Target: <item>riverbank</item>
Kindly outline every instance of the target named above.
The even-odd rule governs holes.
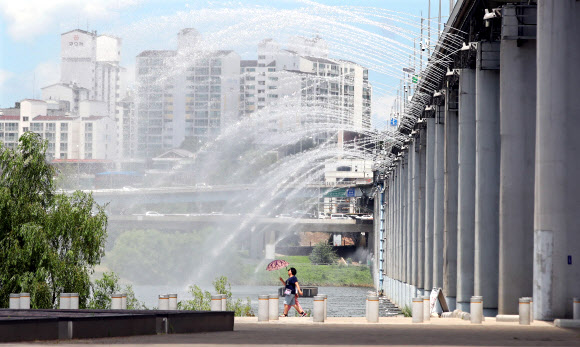
[[[354,265],[350,264],[342,265],[335,264],[329,265],[319,265],[311,263],[307,256],[281,256],[277,259],[285,260],[290,264],[288,268],[293,267],[297,269],[297,277],[302,285],[318,286],[367,287],[373,287],[373,281],[369,267],[365,265]],[[241,277],[236,278],[232,278],[232,283],[240,285],[276,285],[279,281],[279,277],[287,279],[287,271],[283,269],[276,271],[266,271],[263,263],[256,263],[252,264],[244,264]]]

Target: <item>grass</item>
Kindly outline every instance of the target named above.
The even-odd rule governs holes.
[[[301,285],[326,286],[360,286],[373,287],[372,277],[368,266],[338,265],[317,265],[311,264],[307,256],[284,256],[279,258],[289,262],[290,266],[297,269],[297,277]],[[254,273],[255,264],[248,264],[244,266],[242,278],[245,280],[238,284],[259,285],[276,285],[280,284],[278,278],[281,277],[286,280],[288,272],[284,269],[270,272],[264,270]]]

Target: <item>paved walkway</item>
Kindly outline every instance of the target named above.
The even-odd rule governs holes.
[[[229,332],[144,336],[65,341],[41,342],[47,344],[78,344],[169,345],[178,344],[204,346],[251,345],[267,346],[276,345],[313,346],[377,346],[381,345],[424,346],[580,346],[580,330],[555,328],[551,323],[537,322],[530,326],[520,326],[516,323],[495,322],[494,318],[489,318],[481,325],[472,325],[468,322],[455,318],[434,318],[427,324],[412,324],[410,318],[381,318],[379,323],[372,324],[366,323],[364,317],[344,318],[329,317],[327,323],[314,323],[311,318],[290,317],[270,322],[257,322],[257,318],[236,318],[234,332]]]

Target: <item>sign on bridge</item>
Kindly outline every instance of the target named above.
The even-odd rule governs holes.
[[[340,197],[358,197],[362,196],[362,191],[358,188],[337,188],[328,192],[323,196],[327,198]]]

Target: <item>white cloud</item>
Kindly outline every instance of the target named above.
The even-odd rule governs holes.
[[[5,83],[15,75],[12,72],[4,70],[0,70],[0,89],[3,88]]]
[[[48,62],[43,62],[37,65],[35,69],[34,68],[33,78],[35,81],[35,89],[38,90],[43,87],[56,83],[60,82],[60,63],[58,62],[46,61]],[[40,95],[36,96],[40,98]]]
[[[74,17],[79,19],[88,20],[110,19],[112,17],[116,16],[118,11],[127,7],[133,6],[141,2],[141,0],[0,0],[0,13],[7,23],[8,32],[13,39],[18,40],[29,39],[48,30],[59,21],[66,20],[67,17]]]

